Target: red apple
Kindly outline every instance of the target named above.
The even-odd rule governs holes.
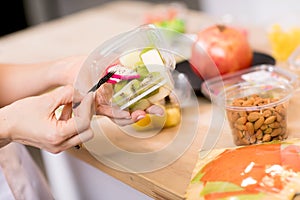
[[[191,65],[194,70],[201,78],[205,79],[210,78],[215,76],[233,72],[250,67],[252,62],[253,56],[253,52],[247,37],[246,33],[236,28],[230,26],[220,25],[213,25],[201,31],[197,35],[197,39],[192,48],[192,53],[190,61]]]

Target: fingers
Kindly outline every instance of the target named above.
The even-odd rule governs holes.
[[[120,126],[124,126],[132,124],[145,117],[146,113],[146,112],[141,110],[137,110],[137,111],[132,112],[130,116],[131,117],[125,118],[110,118],[112,121]]]
[[[74,117],[69,120],[73,119],[76,123],[76,129],[77,133],[80,133],[87,129],[90,125],[90,121],[92,116],[92,110],[94,97],[92,92],[86,95],[86,96],[81,102],[81,103],[74,111]]]
[[[140,120],[146,116],[146,112],[142,110],[137,110],[131,113],[131,114],[133,122],[135,122],[139,120]]]
[[[120,126],[124,126],[129,125],[134,123],[135,121],[134,122],[131,118],[129,119],[119,119],[111,118],[111,120],[115,123]]]
[[[89,93],[84,98],[74,112],[75,117],[71,117],[72,113],[72,104],[70,103],[66,104],[63,109],[60,119],[56,123],[56,134],[53,141],[48,144],[53,146],[46,146],[46,150],[53,153],[58,153],[72,147],[89,140],[93,137],[93,133],[90,127],[90,122],[92,115],[92,105],[94,100],[93,93]]]
[[[163,116],[165,113],[165,111],[161,106],[157,105],[152,105],[146,109],[146,111],[141,110],[137,110],[131,113],[131,118],[123,119],[125,118],[121,119],[112,118],[113,121],[119,125],[123,126],[131,124],[136,122],[142,119],[146,116],[147,113],[152,114],[159,116]]]
[[[72,103],[74,91],[74,88],[71,86],[63,86],[65,87],[60,87],[54,90],[50,93],[49,94],[55,102],[53,106],[55,109],[60,106],[64,104],[64,107],[61,115],[58,122],[57,123],[57,131],[62,137],[63,138],[67,138],[71,137],[75,134],[81,133],[83,131],[89,127],[91,116],[91,107],[93,100],[93,96],[92,94],[88,94],[82,101],[81,105],[76,110],[76,117],[71,118],[72,114]]]
[[[98,105],[96,109],[96,114],[99,115],[103,115],[111,118],[122,119],[127,119],[131,118],[130,113],[127,111],[121,110],[118,108],[113,107],[109,105]]]
[[[82,132],[78,135],[76,135],[71,138],[67,140],[62,144],[60,145],[58,149],[56,149],[56,152],[51,152],[54,153],[58,153],[60,152],[76,146],[77,145],[81,144],[88,141],[93,138],[94,135],[91,129],[88,129]]]
[[[164,110],[161,106],[155,105],[153,105],[149,107],[145,110],[147,111],[139,110],[137,110],[131,113],[132,121],[134,123],[142,119],[146,116],[147,112],[149,114],[151,114],[159,116],[163,116],[164,114]]]
[[[80,144],[84,143],[93,138],[93,133],[91,129],[87,129],[80,134],[79,135],[75,135],[72,137],[58,144],[53,144],[55,145],[48,144],[45,146],[38,144],[38,143],[33,146],[35,146],[45,150],[52,153],[56,154],[66,150]]]
[[[66,149],[70,148],[88,141],[93,138],[94,135],[91,129],[88,129],[84,131],[77,135],[76,135],[73,137],[66,141],[64,145]]]
[[[145,111],[141,110],[137,110],[133,112],[130,115],[130,112],[123,110],[118,109],[120,108],[112,108],[111,106],[107,105],[101,105],[103,106],[98,106],[96,113],[97,114],[103,115],[109,117],[112,121],[121,126],[123,126],[131,124],[136,122],[141,119],[145,117],[146,113]]]
[[[160,106],[156,105],[152,105],[146,109],[146,112],[150,114],[153,114],[159,116],[163,116],[165,114],[165,110]]]
[[[115,118],[119,119],[124,118],[130,118],[130,113],[126,111],[120,110],[119,108],[115,108],[112,106],[110,101],[112,97],[113,93],[113,89],[111,84],[103,84],[96,92],[95,100],[96,106],[96,114],[100,115],[104,115],[111,118]]]
[[[48,95],[52,98],[55,103],[54,104],[55,109],[61,105],[64,105],[72,102],[74,93],[74,89],[71,85],[67,86],[60,87],[47,94]]]
[[[91,109],[93,102],[93,94],[89,93],[82,101],[80,105],[78,106],[74,112],[75,116],[65,121],[57,121],[57,132],[61,134],[63,138],[67,139],[72,137],[75,135],[80,134],[90,128],[90,122],[92,114],[92,109]],[[63,118],[68,117],[66,116],[71,109],[69,109],[66,115],[62,116]]]
[[[74,89],[73,99],[73,103],[76,104],[80,103],[78,104],[80,104],[85,95],[86,94],[83,94],[79,91],[76,89]]]
[[[164,116],[164,110],[161,106],[153,105],[149,107],[144,111],[145,110],[138,110],[131,113],[127,111],[121,110],[117,108],[112,107],[110,100],[113,94],[113,89],[111,84],[104,84],[97,90],[95,98],[96,108],[96,114],[99,115],[103,115],[108,117],[117,124],[121,126],[132,124],[145,117],[146,113],[153,114],[160,116]]]
[[[45,149],[46,151],[57,153],[70,147],[86,141],[93,136],[90,126],[91,116],[93,114],[92,107],[94,100],[93,93],[86,95],[81,102],[81,103],[74,112],[74,117],[71,117],[72,113],[72,103],[74,91],[73,87],[69,86],[64,87],[60,87],[48,93],[38,96],[27,98],[16,102],[9,107],[13,111],[17,110],[18,111],[22,110],[21,115],[17,113],[16,117],[12,117],[13,126],[17,122],[17,126],[11,128],[15,135],[8,136],[14,141],[18,141],[21,143]],[[56,109],[63,104],[64,108],[58,121],[55,115]],[[4,145],[5,143],[0,140],[0,145]]]
[[[103,84],[96,92],[96,101],[97,105],[108,105],[110,104],[110,100],[113,95],[113,93],[114,93],[112,84]]]

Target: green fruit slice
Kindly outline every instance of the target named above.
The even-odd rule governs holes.
[[[112,102],[120,106],[124,105],[125,103],[129,101],[135,96],[136,96],[138,90],[140,86],[140,81],[136,79],[135,79],[129,82],[121,89],[116,93],[114,94],[112,98]]]
[[[120,91],[128,82],[127,80],[124,80],[119,82],[115,84],[114,85],[114,93],[116,93]]]
[[[135,67],[135,70],[140,76],[139,80],[143,80],[144,78],[148,76],[149,72],[146,66],[142,63],[141,63]]]
[[[121,56],[120,59],[119,58],[121,64],[129,68],[133,68],[137,63],[141,62],[140,56],[139,58],[140,53],[139,51],[135,51],[133,52],[132,52],[128,54]]]
[[[218,192],[226,192],[241,191],[245,189],[237,185],[232,183],[219,181],[214,181],[216,182],[207,182],[204,187],[202,191],[201,192],[201,196],[205,196],[205,195]]]
[[[126,85],[117,93],[113,95],[113,102],[120,106],[120,109],[124,109],[128,107],[139,100],[145,97],[157,89],[163,86],[166,82],[159,73],[149,73],[149,74],[143,81],[133,80],[131,81]],[[137,81],[138,85],[130,82]]]
[[[165,66],[163,58],[160,53],[156,48],[149,47],[145,49],[138,54],[138,52],[133,52],[124,56],[120,59],[121,64],[126,66],[130,65],[140,77],[137,79],[132,80],[126,84],[123,82],[118,83],[114,88],[115,94],[113,95],[112,102],[120,106],[121,110],[129,107],[132,108],[132,104],[134,104],[143,98],[147,98],[151,103],[153,103],[162,99],[169,94],[172,88],[172,83],[170,79],[169,72]],[[158,89],[163,86],[168,89],[162,90]],[[151,96],[156,89],[157,91],[153,97]]]

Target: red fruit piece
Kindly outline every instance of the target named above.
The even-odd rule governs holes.
[[[120,64],[114,64],[116,65],[109,66],[106,71],[106,73],[113,71],[116,73],[110,78],[108,82],[114,84],[122,80],[127,80],[136,79],[140,78],[140,75],[135,71],[126,67],[125,67]]]

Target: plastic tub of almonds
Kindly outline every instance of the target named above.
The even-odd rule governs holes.
[[[268,83],[259,83],[261,84],[245,83],[237,84],[225,89],[225,91],[219,95],[225,102],[226,114],[232,133],[235,145],[246,145],[255,144],[277,140],[284,140],[288,137],[287,120],[287,109],[289,100],[293,93],[293,87],[286,82],[272,82]]]

